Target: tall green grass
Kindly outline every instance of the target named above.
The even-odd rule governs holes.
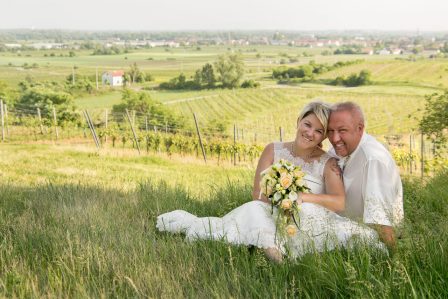
[[[213,241],[185,242],[183,236],[156,232],[154,219],[161,213],[177,209],[184,209],[200,216],[221,216],[250,199],[251,179],[246,176],[234,181],[235,173],[229,178],[211,182],[207,192],[197,193],[190,189],[192,185],[208,181],[211,174],[188,167],[171,168],[171,161],[154,161],[161,172],[176,172],[186,177],[194,173],[191,184],[173,184],[168,174],[162,175],[163,180],[149,179],[156,176],[137,177],[131,172],[128,176],[136,180],[133,185],[124,177],[107,176],[103,179],[74,174],[74,178],[59,178],[51,176],[39,184],[17,178],[0,182],[0,297],[140,297],[173,298],[185,297],[204,298],[256,298],[260,297],[339,298],[351,297],[358,298],[442,298],[448,296],[448,220],[448,176],[445,172],[427,181],[405,179],[404,187],[405,193],[404,200],[406,218],[396,254],[390,257],[363,246],[352,250],[338,250],[321,254],[310,254],[297,261],[288,261],[281,265],[271,264],[259,250]],[[77,159],[83,169],[96,169],[102,173],[101,160],[109,166],[111,161],[100,156],[78,153]],[[75,154],[70,152],[56,153],[50,150],[52,159],[61,164],[71,164]],[[126,163],[151,167],[149,160],[113,158],[115,164]],[[19,167],[30,163],[6,150]],[[46,178],[46,170],[53,165],[40,164],[41,176]],[[38,148],[31,151],[33,158],[50,159],[39,155]],[[5,161],[0,161],[1,170],[5,170]],[[64,163],[64,155],[70,158]]]

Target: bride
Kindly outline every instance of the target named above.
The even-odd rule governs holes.
[[[177,210],[157,216],[157,230],[178,233],[185,233],[187,240],[204,239],[222,240],[229,243],[243,245],[252,245],[264,249],[267,257],[279,263],[287,252],[292,257],[300,257],[309,252],[331,250],[339,246],[347,247],[352,245],[354,240],[362,240],[384,250],[384,246],[379,240],[376,231],[336,214],[344,211],[345,205],[345,193],[341,173],[337,164],[337,160],[322,150],[321,143],[326,138],[327,126],[330,110],[327,104],[316,101],[308,104],[301,112],[297,121],[297,128],[295,140],[290,142],[275,142],[266,146],[260,157],[255,174],[253,192],[253,201],[244,204],[231,211],[222,218],[214,217],[205,217],[199,218],[185,211]],[[300,166],[306,175],[305,180],[311,191],[310,193],[300,193],[297,200],[301,207],[299,215],[298,233],[286,240],[277,238],[275,219],[277,212],[275,208],[272,214],[270,202],[260,193],[260,173],[281,159],[288,160],[294,164]]]

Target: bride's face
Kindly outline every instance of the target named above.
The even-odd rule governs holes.
[[[298,127],[296,135],[296,142],[298,146],[305,149],[309,148],[313,148],[323,141],[325,137],[324,131],[324,127],[314,113],[311,113],[304,118],[298,123]]]

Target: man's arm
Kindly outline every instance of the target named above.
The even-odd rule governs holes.
[[[395,219],[396,208],[402,200],[401,189],[401,183],[398,173],[383,161],[375,160],[371,160],[367,165],[367,170],[364,179],[365,188],[364,199],[364,222],[371,225],[378,233],[381,241],[384,242],[390,251],[394,252],[396,248],[396,238],[393,226],[396,224]]]

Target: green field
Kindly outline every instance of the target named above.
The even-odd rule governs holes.
[[[71,75],[73,66],[76,66],[75,74],[95,76],[97,68],[100,75],[104,71],[114,69],[128,69],[133,62],[137,63],[140,69],[153,75],[156,80],[145,85],[154,87],[161,82],[166,81],[182,72],[189,76],[193,75],[194,71],[206,63],[215,61],[217,55],[231,51],[241,53],[246,65],[246,78],[252,78],[262,83],[261,89],[250,91],[241,90],[167,91],[154,90],[149,91],[152,97],[168,104],[176,110],[190,118],[192,112],[196,112],[205,124],[214,119],[222,119],[230,124],[238,123],[249,131],[258,130],[260,126],[268,127],[259,133],[269,135],[272,130],[277,131],[279,126],[284,127],[288,133],[293,128],[295,115],[305,102],[318,98],[332,102],[346,99],[358,102],[365,109],[368,116],[370,132],[376,134],[407,133],[415,128],[415,121],[406,119],[409,114],[415,114],[418,108],[422,108],[424,96],[448,87],[448,59],[435,59],[419,58],[415,61],[407,60],[407,56],[355,55],[320,55],[326,48],[306,48],[271,46],[237,46],[228,48],[215,46],[204,46],[198,50],[193,47],[141,49],[118,55],[91,55],[92,51],[76,51],[76,57],[68,57],[68,50],[24,51],[20,53],[0,52],[0,79],[15,89],[15,84],[29,76],[37,80],[53,80],[61,82]],[[343,67],[318,76],[316,81],[332,79],[341,75],[346,76],[366,68],[371,72],[374,85],[354,88],[347,88],[308,83],[293,87],[278,86],[270,77],[272,69],[280,66],[280,60],[286,57],[295,58],[299,61],[283,65],[289,67],[305,64],[312,60],[318,63],[331,63],[359,59],[364,59],[363,63]],[[110,108],[120,100],[119,87],[116,91],[102,90],[99,94],[77,96],[76,103],[80,109],[97,109]],[[25,62],[29,65],[38,64],[37,68],[23,68]],[[136,85],[131,88],[138,89],[142,86]]]
[[[1,143],[0,148],[0,159],[1,163],[0,174],[2,182],[16,186],[26,186],[33,187],[52,182],[58,185],[75,185],[81,182],[84,184],[99,185],[112,190],[123,191],[137,189],[140,183],[148,180],[154,182],[165,181],[171,189],[181,185],[197,198],[208,197],[214,188],[220,187],[236,180],[245,181],[252,175],[251,170],[253,166],[217,166],[213,163],[207,165],[195,158],[175,157],[157,157],[153,154],[142,157],[137,154],[135,150],[108,149],[103,151],[99,154],[92,148],[81,145],[71,146],[66,144],[52,145],[12,145]],[[196,183],[205,178],[210,178],[209,182]]]
[[[104,151],[100,154],[84,146],[0,144],[0,297],[127,297],[174,298],[182,297],[239,298],[278,297],[323,298],[443,298],[448,296],[448,268],[447,175],[443,173],[427,181],[414,181],[406,178],[404,204],[406,218],[396,254],[388,256],[362,246],[349,250],[337,250],[323,254],[310,254],[297,261],[287,261],[281,265],[271,264],[259,250],[250,250],[243,246],[230,246],[222,242],[186,242],[181,235],[159,234],[155,229],[155,218],[158,214],[176,209],[184,209],[201,216],[221,216],[250,199],[253,167],[227,167],[198,164],[199,161],[153,156],[140,157],[133,153],[120,151]]]
[[[396,55],[385,56],[375,55],[337,55],[323,56],[319,54],[326,49],[271,46],[236,46],[228,48],[220,46],[205,46],[198,50],[190,47],[170,48],[158,48],[133,50],[129,53],[116,55],[92,55],[92,51],[76,51],[76,57],[68,57],[68,50],[54,50],[24,51],[20,53],[12,53],[6,52],[0,53],[0,80],[14,85],[27,76],[31,76],[38,80],[50,80],[63,81],[68,76],[72,74],[72,69],[75,65],[77,74],[94,76],[97,68],[100,74],[105,71],[116,69],[125,69],[135,62],[141,69],[154,75],[156,82],[163,82],[183,72],[187,75],[193,75],[194,71],[206,63],[215,61],[218,55],[229,52],[241,53],[248,70],[247,76],[259,79],[265,76],[270,76],[270,72],[273,67],[278,67],[281,59],[287,57],[297,59],[297,62],[289,63],[287,58],[287,66],[293,66],[305,64],[312,60],[318,63],[334,63],[338,61],[345,61],[363,59],[365,63],[354,65],[322,75],[321,78],[333,78],[337,75],[358,71],[365,68],[372,71],[374,80],[383,82],[390,81],[404,83],[417,83],[422,86],[432,86],[439,88],[447,85],[448,64],[447,59],[422,59],[415,61],[408,61],[403,54],[398,61]],[[30,66],[37,63],[37,67],[28,69],[23,67],[26,62]],[[305,51],[308,56],[302,56]]]
[[[320,76],[323,79],[330,79],[339,76],[346,76],[351,73],[357,73],[363,69],[367,69],[371,71],[373,80],[379,85],[392,86],[412,86],[424,88],[429,88],[440,89],[447,88],[448,84],[448,59],[424,59],[415,61],[392,60],[374,61],[367,61],[364,63],[350,66],[329,72]]]

